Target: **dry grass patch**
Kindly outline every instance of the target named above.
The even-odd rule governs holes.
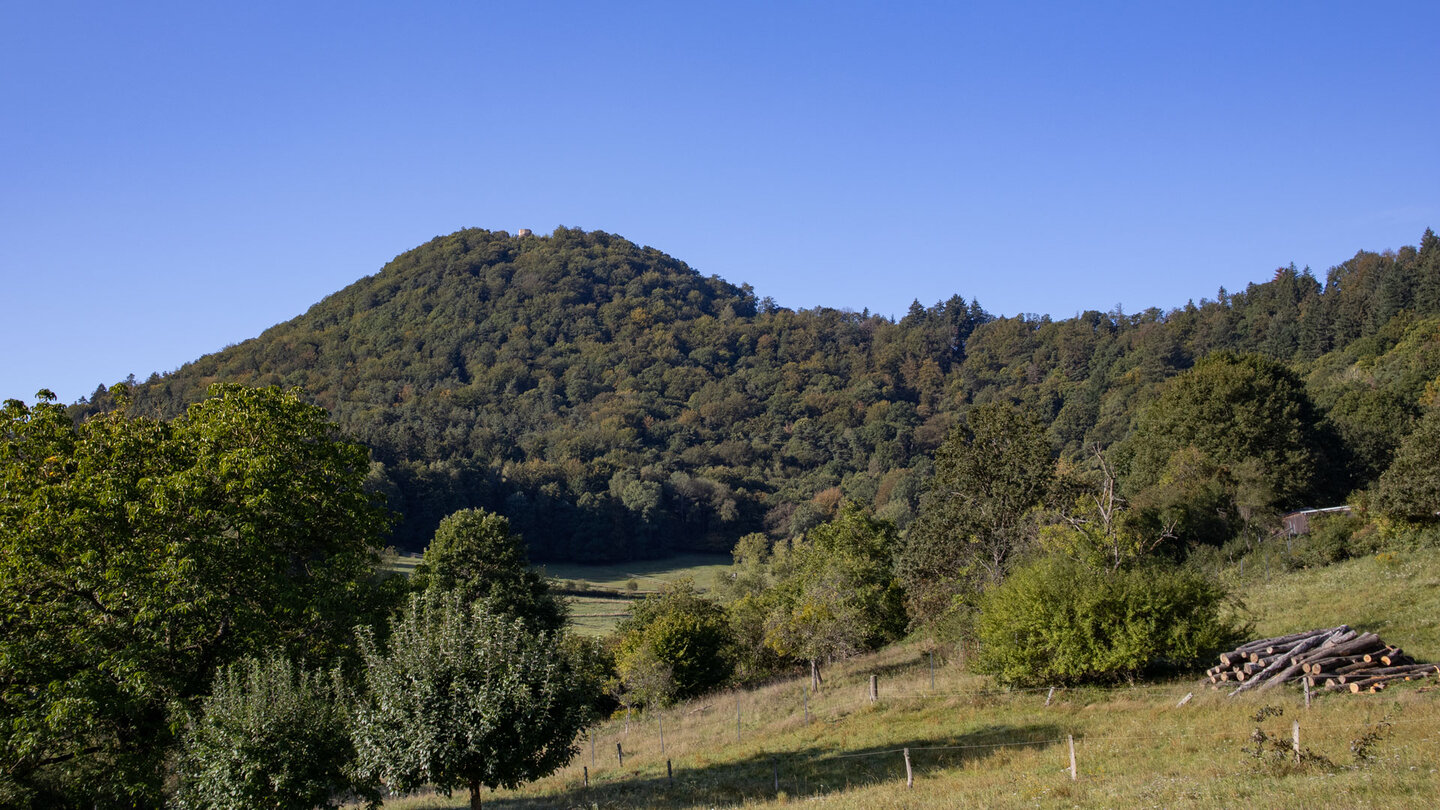
[[[936,656],[932,688],[929,653],[916,644],[903,644],[828,668],[823,692],[810,695],[805,678],[784,679],[750,691],[717,693],[670,709],[611,719],[594,728],[594,759],[588,737],[575,761],[548,779],[487,798],[487,807],[520,810],[539,808],[680,808],[814,806],[833,808],[1078,807],[1248,808],[1331,807],[1406,808],[1427,805],[1440,789],[1440,690],[1407,683],[1377,695],[1321,694],[1308,711],[1296,686],[1231,699],[1191,678],[1112,688],[1006,690]],[[1440,560],[1423,551],[1361,560],[1242,583],[1262,635],[1344,623],[1376,630],[1419,656],[1440,659]],[[1300,719],[1302,747],[1334,764],[1294,764],[1291,756],[1252,757],[1254,730],[1288,743],[1294,719]],[[1350,746],[1386,721],[1391,724],[1363,763],[1356,760]],[[464,797],[391,801],[387,806],[416,808],[463,807]],[[1075,736],[1079,779],[1069,780],[1066,737]],[[907,790],[902,749],[910,748],[915,787]],[[867,698],[869,675],[879,675],[879,702]],[[1284,711],[1279,717],[1254,718],[1267,705]],[[617,742],[625,749],[624,767],[615,759]],[[1195,695],[1183,708],[1175,705],[1191,691]]]

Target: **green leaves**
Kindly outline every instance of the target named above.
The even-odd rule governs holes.
[[[1108,681],[1134,677],[1155,666],[1191,666],[1239,637],[1239,630],[1225,609],[1225,593],[1219,586],[1192,572],[1155,567],[1102,571],[1065,556],[1046,556],[1016,570],[1006,581],[982,595],[977,629],[980,646],[977,669],[996,675],[1003,684],[1029,686]]]
[[[673,700],[689,698],[725,683],[733,672],[733,637],[724,611],[716,604],[700,596],[691,581],[683,580],[633,605],[630,614],[617,625],[616,669],[626,692],[626,699],[640,704],[663,705]]]
[[[1004,403],[979,405],[968,412],[966,425],[957,428],[936,455],[936,472],[921,504],[921,516],[909,529],[897,564],[907,591],[912,616],[929,619],[953,607],[955,598],[1003,578],[1013,557],[1030,542],[1034,530],[1029,515],[1047,497],[1055,479],[1055,463],[1042,425],[1033,414]]]
[[[511,787],[547,775],[568,761],[577,749],[575,738],[585,721],[591,699],[588,680],[576,677],[555,636],[527,629],[521,621],[487,613],[483,603],[468,604],[459,593],[431,590],[412,596],[408,607],[393,621],[387,645],[381,647],[368,630],[360,633],[366,699],[357,712],[355,730],[360,772],[398,792],[410,792],[430,783],[443,790]]]
[[[367,792],[350,777],[354,756],[348,712],[353,699],[338,671],[320,672],[293,665],[286,657],[272,655],[223,667],[217,674],[211,694],[202,701],[198,716],[185,732],[179,763],[178,806],[187,810],[239,810],[260,807],[293,810],[336,807],[335,797],[354,791]]]
[[[1379,480],[1374,499],[1376,510],[1392,518],[1432,524],[1440,519],[1440,407],[1431,406],[1413,431],[1402,443],[1391,466]]]
[[[74,424],[62,408],[44,401],[30,409],[12,400],[0,414],[0,636],[0,780],[26,802],[159,803],[163,761],[174,740],[173,712],[206,691],[215,668],[249,653],[279,647],[303,661],[323,661],[346,651],[354,622],[383,605],[372,580],[387,519],[361,486],[368,464],[364,449],[339,440],[324,411],[276,389],[215,386],[211,397],[169,423],[115,411]]]
[[[1164,385],[1157,400],[1144,411],[1129,442],[1134,454],[1125,488],[1132,495],[1161,482],[1174,455],[1194,447],[1201,458],[1228,470],[1237,487],[1249,484],[1254,492],[1249,505],[1256,509],[1290,505],[1314,493],[1322,482],[1319,476],[1326,454],[1322,446],[1318,416],[1298,378],[1281,364],[1257,355],[1215,354],[1197,363],[1195,367]]]
[[[565,605],[550,590],[543,578],[529,566],[523,540],[511,532],[507,518],[481,509],[467,509],[454,513],[443,520],[426,550],[423,563],[413,572],[412,587],[419,589],[458,590],[466,601],[488,600],[491,612],[522,619],[535,630],[559,632],[565,624]]]

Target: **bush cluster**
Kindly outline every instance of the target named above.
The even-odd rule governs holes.
[[[1041,558],[1017,569],[1001,584],[981,596],[977,633],[980,646],[977,667],[1011,686],[1032,686],[1129,679],[1155,668],[1191,666],[1236,640],[1243,630],[1228,613],[1224,589],[1197,573],[1148,565],[1108,573],[1059,555]]]

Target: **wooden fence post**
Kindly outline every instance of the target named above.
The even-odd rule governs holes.
[[[772,757],[772,763],[774,771],[774,780],[775,790],[778,794],[780,787],[780,780],[778,764],[778,757]]]
[[[869,690],[869,699],[872,704],[878,700],[878,676],[874,674],[870,675]]]
[[[1049,690],[1045,704],[1045,707],[1049,708],[1054,693],[1055,687],[1051,686]]]
[[[1068,735],[1070,766],[1070,776],[1073,782],[1078,779],[1078,775],[1073,735]]]
[[[1299,764],[1301,760],[1300,733],[1300,727],[1298,719],[1293,721],[1292,732],[1292,744],[1295,762]]]
[[[589,788],[588,766],[582,766],[583,772],[583,783],[585,788]]]
[[[617,759],[619,767],[623,768],[623,753],[622,744],[619,742],[616,743],[617,755]]]
[[[657,719],[659,730],[660,753],[663,755],[665,752],[665,746],[663,728],[663,715],[657,712]]]
[[[907,746],[903,751],[904,755],[904,759],[907,777],[907,789],[913,789],[913,774],[910,756],[910,750]]]
[[[673,782],[673,773],[671,760],[667,758],[666,762],[667,768],[667,781]]]

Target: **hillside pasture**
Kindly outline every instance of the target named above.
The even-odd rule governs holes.
[[[809,693],[800,674],[754,690],[717,693],[660,712],[620,714],[598,725],[570,765],[544,781],[485,797],[486,807],[510,810],[564,807],[646,808],[770,807],[798,802],[832,808],[1064,807],[1413,807],[1429,803],[1440,786],[1440,689],[1434,681],[1402,684],[1376,695],[1320,693],[1308,710],[1298,686],[1231,699],[1190,677],[1143,684],[1066,689],[998,690],[989,678],[969,673],[962,660],[936,656],[919,640],[831,666],[823,692]],[[1260,635],[1345,623],[1376,630],[1425,659],[1434,661],[1440,555],[1424,550],[1361,558],[1333,566],[1241,580]],[[460,795],[396,798],[387,807],[450,808],[466,804]],[[1297,719],[1305,757],[1296,765],[1289,745]],[[1074,737],[1078,780],[1069,778],[1069,738]],[[1255,757],[1257,727],[1273,741]],[[907,789],[904,752],[908,747],[915,786]],[[878,677],[879,701],[868,700],[870,675]],[[1364,758],[1353,749],[1368,737],[1374,738]],[[616,744],[624,749],[624,767],[617,761]],[[1266,708],[1283,714],[1255,719]]]
[[[727,555],[692,554],[668,558],[606,565],[550,564],[540,567],[551,586],[561,591],[569,607],[572,629],[583,635],[598,637],[609,633],[620,619],[628,613],[630,605],[635,599],[661,590],[666,585],[687,578],[693,579],[701,593],[712,591],[729,568],[731,561]],[[422,555],[405,555],[389,554],[383,562],[386,571],[410,576],[423,559]]]
[[[659,559],[600,565],[588,565],[564,563],[547,563],[542,569],[553,587],[564,587],[564,583],[572,583],[574,588],[579,590],[645,593],[659,592],[666,585],[688,577],[694,580],[700,592],[712,591],[732,563],[729,555],[691,554]],[[632,592],[627,586],[633,580],[636,589]]]
[[[702,592],[712,591],[730,565],[730,557],[722,555],[700,555],[696,554],[664,559],[605,565],[551,564],[544,567],[546,576],[552,587],[563,592],[570,611],[571,626],[578,634],[595,637],[607,635],[627,613],[635,598],[660,591],[665,585],[690,577]]]

